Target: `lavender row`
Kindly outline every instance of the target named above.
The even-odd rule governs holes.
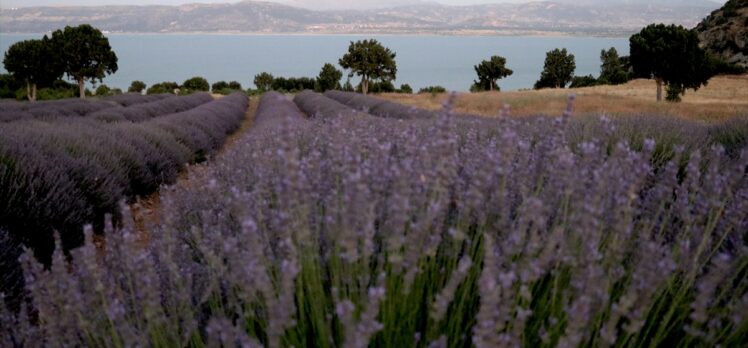
[[[52,233],[58,231],[62,239],[63,249],[68,250],[82,243],[82,226],[92,222],[97,233],[103,230],[104,215],[119,212],[119,202],[154,192],[160,185],[173,183],[184,164],[203,159],[217,149],[227,136],[237,128],[247,109],[247,97],[241,94],[235,94],[200,106],[186,112],[159,117],[142,123],[105,123],[85,118],[58,119],[48,122],[29,120],[0,124],[0,198],[0,227],[8,231],[15,241],[30,247],[41,261],[48,264],[54,247]]]
[[[126,107],[138,104],[147,103],[157,101],[163,99],[175,97],[175,95],[170,93],[158,94],[143,95],[138,93],[124,93],[122,94],[114,95],[103,98],[103,100],[115,102],[120,105]]]
[[[190,95],[177,97],[161,98],[145,103],[140,103],[124,107],[110,108],[98,111],[87,115],[87,117],[109,122],[124,121],[140,122],[164,115],[186,111],[211,101],[213,100],[212,96],[207,93],[196,93]]]
[[[262,130],[248,133],[207,167],[190,178],[190,184],[163,192],[163,223],[153,227],[148,247],[144,248],[130,226],[108,235],[106,255],[97,263],[97,249],[91,242],[73,252],[70,264],[58,253],[49,273],[27,255],[22,259],[29,278],[30,303],[42,319],[34,326],[25,316],[0,311],[1,345],[24,343],[28,345],[217,346],[477,346],[740,346],[748,337],[748,249],[745,232],[748,228],[748,151],[731,156],[718,147],[695,147],[689,154],[677,147],[674,157],[655,167],[658,143],[646,136],[638,146],[616,136],[617,125],[604,118],[582,134],[566,119],[533,118],[483,121],[453,117],[449,106],[430,120],[401,121],[365,115],[317,94],[301,93],[295,100],[300,109],[316,117],[304,122],[287,100],[268,95],[258,115]]]
[[[77,117],[84,116],[99,111],[116,107],[116,103],[99,100],[83,100],[75,98],[51,101],[41,101],[32,103],[11,101],[0,103],[0,122],[8,122],[26,119],[51,119],[61,117]]]
[[[324,93],[324,95],[346,105],[355,109],[381,117],[403,119],[427,119],[436,117],[437,112],[404,105],[388,101],[378,98],[357,93],[331,90]]]

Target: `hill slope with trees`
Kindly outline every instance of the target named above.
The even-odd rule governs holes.
[[[748,0],[729,0],[723,7],[713,12],[696,27],[702,47],[729,63],[735,64],[748,69]]]

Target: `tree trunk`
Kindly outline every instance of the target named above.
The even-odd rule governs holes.
[[[663,80],[658,78],[656,78],[657,88],[657,102],[663,101],[662,100],[662,96]]]
[[[493,91],[494,90],[494,86],[495,82],[494,81],[490,81],[489,86],[489,91]]]
[[[368,94],[368,79],[366,75],[364,75],[362,79],[362,92],[364,95]]]
[[[37,87],[35,83],[29,82],[27,80],[26,87],[27,95],[27,99],[31,102],[35,102],[37,98]]]
[[[80,93],[79,97],[82,99],[85,99],[85,82],[83,78],[78,78],[77,80],[79,88],[79,93]]]

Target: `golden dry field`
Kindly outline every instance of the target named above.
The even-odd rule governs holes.
[[[568,95],[576,92],[575,114],[605,114],[613,116],[623,114],[659,114],[674,115],[696,120],[716,121],[738,115],[748,116],[748,74],[739,76],[720,76],[712,78],[707,86],[696,91],[688,90],[681,103],[655,102],[656,86],[653,80],[639,79],[633,80],[626,84],[617,86],[599,86],[574,89],[552,89],[504,92],[460,93],[457,98],[456,111],[487,116],[497,116],[503,104],[510,104],[512,115],[521,116],[542,114],[551,115],[560,114],[565,109]],[[436,96],[427,93],[414,95],[394,94],[383,94],[379,97],[405,104],[430,109],[438,109],[447,97],[444,93]]]

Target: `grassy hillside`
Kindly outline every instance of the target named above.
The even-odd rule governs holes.
[[[620,86],[600,86],[575,89],[549,89],[537,91],[467,93],[458,95],[456,111],[488,116],[497,115],[504,104],[510,104],[513,115],[520,116],[542,114],[553,115],[560,114],[565,108],[568,94],[577,93],[576,115],[589,113],[614,115],[627,114],[669,114],[696,120],[718,121],[737,115],[748,115],[748,75],[740,76],[719,76],[712,79],[707,86],[700,89],[696,92],[688,91],[681,103],[655,102],[656,88],[654,81],[639,79]],[[426,94],[413,95],[393,94],[383,94],[383,98],[409,105],[435,110],[440,108],[447,96]]]

